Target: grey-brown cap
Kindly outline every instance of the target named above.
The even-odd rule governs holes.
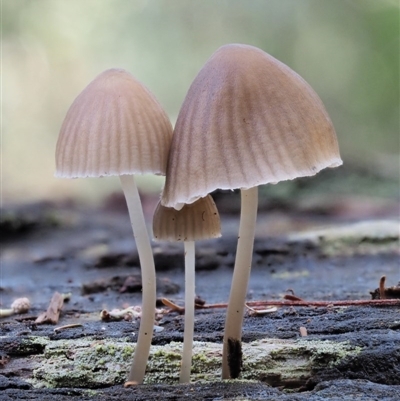
[[[109,69],[97,76],[76,98],[68,111],[61,128],[56,148],[56,176],[69,178],[151,173],[165,175],[169,149],[172,138],[172,127],[169,119],[162,107],[151,92],[140,82],[124,69]]]
[[[166,183],[161,201],[163,205],[170,207],[192,202],[216,189],[250,188],[254,186],[313,175],[325,167],[335,167],[342,164],[334,128],[321,100],[311,87],[298,74],[282,63],[258,48],[246,45],[231,44],[219,48],[206,63],[195,78],[186,96],[177,119],[168,162]]]
[[[216,206],[211,196],[207,195],[206,197],[198,199],[195,203],[185,205],[179,210],[162,206],[160,201],[156,208],[153,219],[153,232],[154,238],[158,240],[177,241],[194,241],[211,238],[216,238],[221,236],[220,227],[220,217]]]

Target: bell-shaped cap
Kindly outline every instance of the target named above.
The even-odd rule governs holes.
[[[199,199],[193,203],[185,205],[179,210],[162,206],[160,201],[156,208],[153,219],[153,235],[156,240],[176,241],[194,241],[212,238],[216,238],[221,236],[220,227],[220,217],[216,206],[211,196],[207,196]]]
[[[172,126],[168,117],[162,107],[151,92],[128,72],[121,69],[109,69],[97,76],[77,97],[69,109],[62,125],[56,148],[56,176],[69,178],[151,173],[165,175],[168,155],[172,138]]]
[[[177,119],[168,162],[166,183],[161,204],[173,208],[182,203],[190,203],[216,189],[250,188],[261,184],[274,183],[303,176],[312,176],[325,167],[335,167],[342,164],[334,128],[321,100],[311,87],[296,73],[287,66],[258,48],[246,45],[231,44],[219,48],[206,63],[195,78],[186,96]]]

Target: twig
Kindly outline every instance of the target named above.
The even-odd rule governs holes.
[[[71,294],[62,294],[55,292],[51,300],[47,311],[42,313],[38,317],[35,321],[36,324],[42,324],[46,323],[57,324],[59,319],[59,316],[63,306],[65,300],[69,300]]]
[[[302,306],[306,307],[308,306],[319,307],[342,306],[381,306],[400,305],[400,299],[379,299],[375,300],[351,300],[329,301],[290,301],[286,300],[282,301],[278,301],[273,300],[269,301],[255,301],[247,302],[247,305],[254,307],[277,306]],[[217,303],[215,304],[210,304],[202,306],[197,306],[198,309],[203,309],[226,308],[228,303]]]
[[[379,289],[380,299],[386,299],[385,289],[385,285],[386,277],[384,274],[380,279],[379,284]]]
[[[301,326],[299,330],[300,332],[300,336],[303,337],[307,336],[308,335],[306,327],[302,326]]]
[[[269,313],[276,312],[278,308],[274,307],[269,307],[266,309],[255,309],[251,307],[247,304],[245,304],[246,307],[249,311],[249,315],[255,316],[258,315],[263,315]]]
[[[385,300],[394,299],[400,299],[400,282],[395,286],[389,287],[385,287],[386,281],[386,276],[382,276],[379,281],[379,286],[375,290],[370,292],[372,299],[382,299],[380,300],[387,299]]]
[[[304,300],[296,296],[288,294],[287,294],[282,297],[286,300],[295,301],[299,301],[303,302]]]
[[[379,286],[373,293],[371,292],[373,299],[365,300],[348,300],[326,301],[308,301],[296,296],[292,288],[285,291],[292,293],[284,295],[284,300],[271,300],[249,301],[244,305],[250,310],[250,314],[259,315],[275,311],[274,309],[265,309],[265,307],[293,307],[297,306],[302,307],[332,307],[355,306],[385,306],[400,305],[400,282],[396,287],[385,288],[386,277],[382,276],[380,279]],[[196,309],[206,309],[227,308],[227,303],[203,304],[195,303]],[[177,305],[171,301],[163,297],[162,300],[163,304],[169,307],[173,311],[183,314],[185,309]]]
[[[100,314],[100,319],[103,321],[107,321],[132,320],[141,317],[142,313],[142,312],[140,307],[130,306],[130,307],[123,309],[114,309],[110,311],[103,309]]]
[[[166,298],[162,298],[161,300],[164,305],[168,307],[173,311],[175,311],[179,313],[180,314],[184,314],[185,310],[184,308],[179,306],[168,299]],[[196,308],[204,308],[204,305],[202,306],[198,304],[196,304]]]
[[[74,324],[70,324],[62,326],[61,326],[54,328],[54,332],[57,333],[60,331],[61,331],[72,328],[83,327],[83,325],[78,323]]]

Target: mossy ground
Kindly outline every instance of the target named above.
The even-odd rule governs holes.
[[[36,366],[33,370],[33,377],[30,381],[35,387],[73,387],[93,389],[125,382],[135,346],[123,339],[98,341],[88,338],[72,340],[47,341],[43,355],[33,356],[31,361]],[[267,339],[243,344],[243,369],[242,380],[273,382],[283,385],[287,382],[305,382],[315,371],[334,366],[345,358],[357,355],[362,348],[352,346],[348,343],[302,340],[291,341]],[[174,341],[166,345],[152,347],[145,379],[145,384],[178,384],[182,344]],[[193,351],[192,381],[220,381],[222,348],[221,344],[206,342],[194,342]],[[38,340],[32,337],[32,343]],[[46,341],[41,339],[42,344]]]

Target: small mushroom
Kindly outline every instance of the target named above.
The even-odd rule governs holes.
[[[142,383],[149,354],[153,330],[156,299],[156,286],[154,260],[138,192],[133,175],[151,173],[165,176],[167,160],[172,136],[172,127],[168,117],[152,93],[128,72],[120,69],[109,69],[97,76],[76,98],[68,111],[61,128],[56,149],[56,176],[65,178],[119,176],[127,203],[130,218],[141,264],[143,288],[142,316],[137,343],[132,366],[129,375],[129,381]]]
[[[186,96],[177,119],[168,162],[166,183],[162,198],[162,204],[168,207],[179,208],[182,203],[190,203],[216,189],[241,189],[241,210],[238,245],[225,326],[222,378],[236,377],[240,372],[240,367],[232,369],[228,362],[228,342],[236,344],[240,343],[245,301],[251,267],[258,200],[258,186],[315,174],[326,167],[336,167],[342,164],[334,128],[321,100],[311,87],[296,73],[287,66],[261,50],[252,46],[237,44],[231,44],[220,47],[206,63],[195,78]]]
[[[29,299],[25,297],[21,298],[19,298],[14,301],[11,305],[11,309],[0,309],[0,317],[7,317],[11,316],[15,314],[22,314],[27,312],[30,310],[31,306]]]
[[[156,240],[177,241],[183,241],[185,252],[185,307],[184,338],[180,378],[180,383],[186,383],[190,381],[191,364],[193,343],[195,298],[195,241],[204,239],[221,237],[220,228],[220,220],[217,208],[211,196],[209,195],[191,204],[185,205],[179,210],[165,207],[159,203],[156,208],[153,220],[153,235]]]

